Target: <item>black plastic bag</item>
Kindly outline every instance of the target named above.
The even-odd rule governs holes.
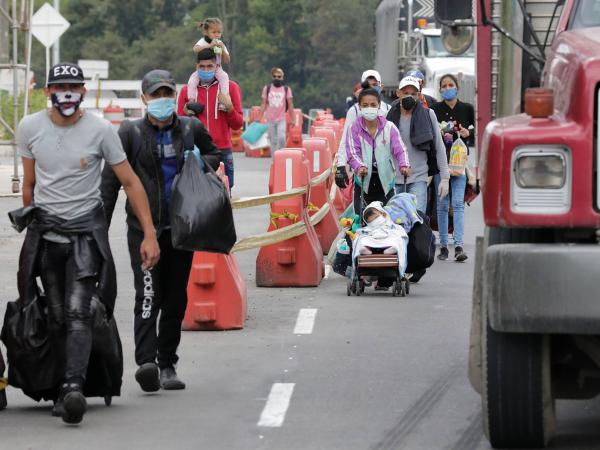
[[[23,389],[25,393],[36,400],[56,398],[56,389],[62,379],[64,370],[64,355],[62,350],[65,346],[53,346],[47,325],[46,300],[44,296],[39,295],[31,303],[23,307],[20,301],[8,302],[1,337],[7,349],[7,357],[9,365],[8,375],[9,385]]]
[[[203,171],[194,157],[187,157],[181,172],[174,180],[171,201],[171,234],[173,247],[178,249],[192,251],[204,251],[228,254],[237,240],[234,223],[232,208],[228,192],[216,173],[205,162]]]
[[[429,218],[420,211],[417,211],[423,220],[423,223],[415,222],[411,230],[408,234],[409,238],[407,249],[407,253],[408,261],[406,271],[408,273],[414,273],[426,269],[432,265],[435,259],[435,255],[436,241],[435,236],[429,224]]]
[[[65,363],[64,356],[64,342],[65,334],[64,327],[53,336],[49,332],[45,297],[39,294],[34,301],[24,307],[20,301],[8,302],[1,337],[7,348],[7,357],[9,365],[8,380],[10,385],[22,389],[24,393],[35,400],[56,400],[59,388],[63,380]],[[92,320],[92,348],[83,393],[88,397],[100,396],[100,397],[120,395],[123,370],[122,347],[114,317],[107,318],[105,306],[94,296],[91,300]]]

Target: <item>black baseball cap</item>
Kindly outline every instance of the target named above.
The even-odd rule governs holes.
[[[161,87],[167,87],[175,91],[176,91],[176,84],[172,76],[167,70],[156,69],[149,72],[143,77],[142,84],[142,92],[145,94],[151,94]]]
[[[82,69],[76,64],[67,62],[64,62],[53,65],[48,74],[47,85],[66,83],[77,84],[84,84],[85,82]]]

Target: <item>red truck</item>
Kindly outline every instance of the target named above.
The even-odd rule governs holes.
[[[476,30],[477,48],[477,80],[478,158],[486,234],[478,240],[475,271],[469,366],[471,385],[481,394],[485,432],[493,448],[538,448],[546,446],[553,434],[556,399],[585,399],[600,395],[600,179],[600,0],[578,0],[525,2],[521,0],[477,0],[475,17],[470,16],[471,2],[449,0],[436,5],[436,18],[448,27],[450,41],[466,34],[465,29]]]

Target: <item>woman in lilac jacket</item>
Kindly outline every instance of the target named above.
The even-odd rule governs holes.
[[[379,93],[373,89],[363,89],[359,96],[360,116],[352,126],[346,138],[346,154],[348,163],[355,175],[354,202],[354,210],[356,214],[361,214],[361,191],[363,191],[366,205],[374,201],[381,201],[384,205],[394,194],[394,187],[397,169],[405,176],[410,175],[410,168],[407,151],[396,126],[378,114],[381,99]]]

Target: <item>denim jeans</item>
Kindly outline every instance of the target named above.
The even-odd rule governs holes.
[[[268,131],[272,153],[276,152],[275,151],[286,147],[286,119],[276,122],[268,122]]]
[[[234,184],[234,162],[232,149],[219,149],[220,158],[220,162],[224,162],[225,173],[228,179],[230,188],[233,188]]]
[[[417,209],[423,212],[426,212],[427,206],[427,181],[418,181],[416,182],[407,184],[406,187],[407,192],[416,196],[417,202]],[[405,192],[405,184],[395,184],[395,193],[397,194]]]
[[[452,200],[453,216],[453,224],[454,228],[453,237],[455,246],[463,246],[464,228],[464,196],[467,182],[467,178],[464,174],[463,176],[451,176],[450,181],[450,191]],[[437,209],[438,227],[440,239],[440,244],[443,248],[448,246],[448,218],[450,199],[448,195],[443,199],[437,198]],[[441,179],[438,174],[434,178],[436,193]]]

